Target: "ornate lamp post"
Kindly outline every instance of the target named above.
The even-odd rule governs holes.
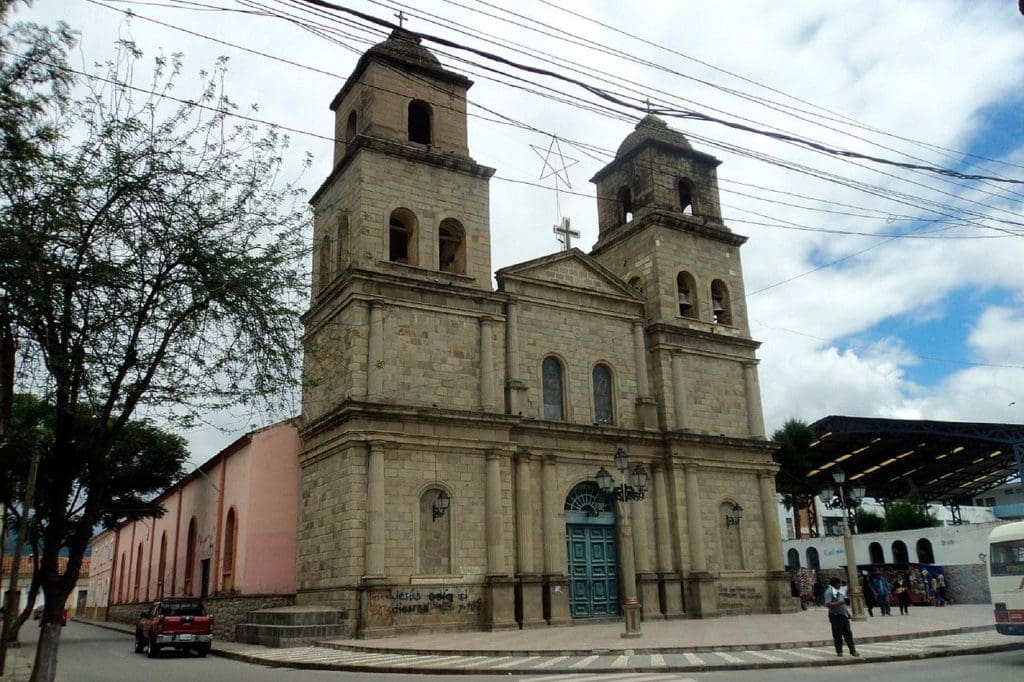
[[[865,608],[859,580],[851,527],[855,508],[860,505],[866,491],[863,485],[845,485],[845,473],[840,467],[831,473],[836,487],[826,483],[821,492],[821,498],[827,508],[839,508],[843,510],[843,527],[844,547],[847,560],[848,589],[851,602],[853,620],[865,620]]]
[[[602,492],[622,503],[623,512],[620,527],[621,550],[620,557],[622,584],[622,606],[625,622],[625,630],[621,636],[625,638],[633,638],[642,636],[640,621],[640,607],[637,597],[634,554],[631,523],[628,502],[643,500],[649,484],[649,475],[641,464],[637,464],[629,474],[628,481],[626,473],[629,469],[629,454],[620,446],[614,455],[615,467],[620,473],[621,482],[616,484],[613,475],[601,466],[596,477]]]

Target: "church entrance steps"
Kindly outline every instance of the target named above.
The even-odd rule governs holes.
[[[317,641],[345,636],[345,613],[336,609],[311,606],[290,606],[253,611],[249,614],[247,622],[236,626],[236,642],[279,648],[308,646]]]

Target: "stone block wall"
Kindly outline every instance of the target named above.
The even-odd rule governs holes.
[[[295,595],[225,595],[204,598],[203,603],[207,613],[214,617],[214,640],[235,641],[235,625],[246,621],[246,617],[250,612],[262,609],[295,605]],[[135,625],[140,613],[149,609],[153,602],[140,602],[136,603],[111,605],[104,620]]]

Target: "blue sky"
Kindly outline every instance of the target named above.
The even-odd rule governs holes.
[[[688,135],[695,147],[723,160],[718,170],[726,224],[750,239],[741,251],[747,291],[767,290],[748,297],[751,336],[759,341],[761,391],[769,430],[791,416],[812,421],[827,414],[1022,422],[1024,367],[1024,224],[1024,185],[986,184],[824,156],[711,123],[669,117],[668,124]],[[1000,0],[748,1],[742,6],[698,0],[659,2],[496,0],[489,16],[440,0],[425,5],[358,0],[344,4],[388,20],[400,5],[411,29],[441,35],[514,59],[596,80],[604,70],[625,80],[604,87],[665,107],[688,108],[877,156],[1024,180],[1024,20],[1014,4]],[[115,38],[131,36],[148,55],[183,51],[186,74],[194,74],[223,53],[231,59],[226,87],[235,102],[258,104],[260,117],[319,135],[334,134],[329,102],[366,47],[384,38],[384,31],[304,16],[346,32],[329,41],[277,16],[240,15],[234,0],[204,0],[229,11],[201,11],[187,4],[39,0],[19,15],[46,22],[62,18],[83,33],[77,60],[87,66],[110,57]],[[491,184],[492,267],[496,269],[557,250],[550,227],[569,216],[585,251],[596,241],[596,203],[589,180],[634,124],[512,88],[459,59],[459,53],[428,44],[447,67],[471,76],[469,149],[476,160],[498,170]],[[263,425],[276,415],[243,412],[210,416],[211,426],[189,433],[197,460],[206,459],[247,429]],[[573,192],[554,193],[531,146],[547,149],[553,135],[578,163],[569,170]],[[313,190],[330,170],[330,143],[312,135],[292,134],[296,169],[306,151],[314,157],[307,184]],[[961,221],[933,239],[887,239],[941,213]],[[766,155],[842,178],[842,185],[753,158]],[[643,65],[580,43],[589,40],[659,66]],[[291,65],[214,42],[212,37],[293,61]],[[293,5],[264,0],[267,15],[298,14]],[[564,95],[588,97],[577,88],[534,78]],[[979,154],[1005,163],[966,163],[964,153]],[[117,10],[130,7],[138,16],[128,24]],[[186,97],[192,80],[183,80],[177,94]],[[809,232],[781,227],[788,222],[810,227]],[[502,116],[525,127],[497,124]],[[562,10],[584,13],[604,26]],[[830,210],[801,210],[785,203]]]

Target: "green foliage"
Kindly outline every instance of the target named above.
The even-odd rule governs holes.
[[[790,419],[785,422],[783,426],[772,434],[772,440],[778,444],[778,448],[773,455],[774,460],[781,466],[776,476],[776,490],[785,496],[787,507],[794,507],[794,498],[805,495],[812,495],[816,492],[807,482],[806,477],[811,468],[809,460],[810,445],[814,439],[814,433],[808,424],[796,419]]]
[[[913,482],[910,482],[907,495],[904,499],[898,500],[889,505],[886,514],[886,524],[889,530],[908,530],[922,528],[935,527],[939,525],[936,515],[931,511]]]
[[[238,108],[223,92],[225,61],[200,76],[201,92],[184,92],[179,83],[181,57],[156,58],[150,81],[134,86],[142,54],[133,44],[124,41],[98,78],[75,80],[64,64],[71,41],[67,28],[9,28],[4,24],[0,65],[3,146],[0,156],[0,295],[6,300],[18,350],[19,389],[45,398],[47,417],[34,423],[46,434],[47,461],[37,489],[37,525],[45,601],[58,609],[75,583],[85,549],[96,525],[159,512],[144,502],[145,493],[167,484],[181,467],[183,444],[133,417],[137,412],[186,423],[219,408],[240,404],[265,416],[292,412],[301,354],[299,310],[309,296],[305,265],[308,213],[300,190],[282,178],[288,140],[275,130],[264,131],[231,116]],[[26,448],[5,455],[10,469],[26,468]],[[58,575],[57,556],[63,546],[70,551],[66,574]],[[30,428],[24,438],[44,438]],[[0,6],[3,19],[10,2]]]
[[[882,532],[887,530],[886,520],[883,516],[871,511],[860,508],[856,509],[856,528],[858,533],[865,533]]]

